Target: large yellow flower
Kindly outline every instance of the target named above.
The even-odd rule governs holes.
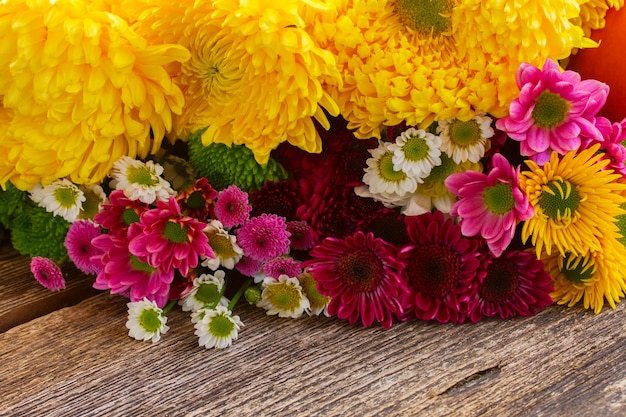
[[[624,0],[578,0],[580,7],[580,15],[572,19],[572,22],[581,27],[583,30],[586,36],[590,36],[592,30],[596,30],[604,28],[606,23],[605,17],[608,10],[614,8],[619,10],[624,4]]]
[[[75,0],[7,0],[0,3],[0,31],[2,38],[0,49],[0,87],[5,115],[10,115],[9,125],[0,132],[0,154],[4,155],[0,168],[0,186],[11,180],[18,188],[28,189],[38,182],[48,183],[58,178],[69,176],[74,183],[95,183],[103,179],[117,159],[124,155],[145,157],[148,153],[157,151],[165,134],[172,127],[172,114],[182,113],[183,95],[164,68],[168,63],[187,60],[189,55],[184,47],[176,45],[150,45],[132,30],[123,19],[102,9],[104,3]]]
[[[187,0],[187,4],[175,5],[184,11],[174,11],[170,1],[162,0],[140,0],[147,5],[135,13],[133,27],[147,36],[153,31],[160,40],[174,41],[188,48],[192,55],[191,59],[182,65],[179,76],[175,80],[185,94],[186,104],[184,115],[175,119],[175,134],[184,139],[192,131],[209,126],[201,138],[204,144],[216,143],[244,145],[251,149],[257,161],[262,164],[267,162],[271,151],[282,142],[286,141],[309,152],[321,152],[321,140],[314,126],[314,119],[328,128],[329,124],[323,110],[337,116],[339,108],[322,87],[323,81],[340,84],[340,76],[333,55],[317,46],[306,29],[309,22],[317,13],[327,13],[332,9],[325,4],[312,1],[284,0],[252,0],[244,3],[236,0],[196,1]]]
[[[584,308],[591,309],[596,313],[600,313],[605,301],[614,309],[626,290],[626,250],[623,245],[611,238],[600,238],[603,249],[599,251],[591,251],[583,255],[576,256],[570,253],[563,255],[557,253],[547,256],[543,259],[547,270],[553,278],[554,291],[551,295],[555,302],[572,307],[582,299]]]
[[[605,168],[610,161],[600,153],[596,154],[599,144],[575,154],[572,150],[560,159],[557,153],[553,152],[549,161],[542,168],[532,161],[525,161],[530,170],[522,172],[520,176],[520,187],[528,195],[530,204],[534,207],[534,217],[524,223],[522,230],[522,239],[524,243],[530,237],[539,258],[544,250],[549,256],[554,248],[564,257],[568,252],[575,256],[584,255],[590,251],[602,251],[601,237],[616,239],[620,237],[619,230],[615,223],[616,217],[626,212],[620,207],[626,200],[623,194],[626,185],[619,182],[621,175]]]
[[[343,115],[361,139],[379,135],[380,125],[394,125],[404,120],[409,124],[425,126],[436,120],[456,118],[467,120],[477,112],[489,113],[497,117],[505,116],[511,101],[519,94],[515,82],[515,73],[520,63],[527,62],[540,66],[549,57],[557,59],[567,57],[573,46],[586,46],[581,29],[568,20],[578,15],[579,9],[575,0],[336,0],[338,14],[319,14],[310,30],[318,43],[335,54],[344,81],[343,85],[327,85],[328,89],[339,104]]]

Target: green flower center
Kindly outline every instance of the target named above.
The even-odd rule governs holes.
[[[179,223],[172,221],[166,222],[162,235],[166,238],[171,242],[176,243],[189,243],[188,232],[188,227],[182,227]]]
[[[299,282],[303,289],[303,290],[309,301],[312,309],[318,309],[322,308],[328,304],[330,300],[330,297],[321,295],[317,289],[317,283],[310,273],[302,273],[298,278]]]
[[[559,220],[571,217],[573,213],[578,209],[582,197],[578,194],[576,186],[571,184],[569,181],[553,180],[549,184],[544,186],[538,201],[539,205],[542,209],[546,216],[554,220]]]
[[[619,232],[621,236],[618,240],[622,245],[626,246],[626,214],[622,214],[615,217],[617,227],[619,228]],[[626,209],[626,203],[620,205],[621,210],[622,209]]]
[[[78,198],[79,194],[78,190],[68,187],[64,187],[55,189],[54,194],[55,199],[62,207],[69,208],[75,206]]]
[[[127,168],[127,173],[126,177],[129,183],[134,184],[138,184],[150,187],[153,187],[159,184],[159,178],[151,172],[149,168],[144,166],[135,167],[131,166]]]
[[[439,35],[449,30],[451,26],[449,15],[453,7],[452,1],[448,0],[396,0],[397,13],[402,23],[408,27],[423,35]]]
[[[421,161],[427,158],[430,148],[426,140],[418,136],[411,136],[405,143],[402,149],[406,160],[411,161]]]
[[[452,249],[448,246],[433,244],[434,245],[419,246],[414,250],[406,268],[406,272],[413,287],[418,291],[430,297],[437,298],[441,298],[450,293],[457,284],[461,269],[460,261]]]
[[[286,311],[292,311],[298,309],[301,303],[302,295],[299,289],[292,285],[285,283],[281,284],[269,285],[265,288],[265,295],[271,304],[281,310]]]
[[[559,95],[546,90],[544,90],[537,99],[531,115],[534,121],[536,126],[546,129],[552,129],[562,124],[567,118],[570,106],[568,101]]]
[[[216,284],[212,283],[201,283],[196,292],[194,297],[200,302],[206,304],[213,304],[220,300],[220,289]]]
[[[482,299],[496,303],[503,303],[508,301],[518,288],[520,284],[516,265],[511,261],[503,259],[494,259],[487,269],[487,275],[479,286],[479,293]]]
[[[161,328],[162,324],[160,320],[160,313],[153,309],[144,309],[139,316],[138,320],[141,326],[146,332],[153,333],[159,331]]]
[[[185,205],[189,208],[193,210],[198,210],[204,208],[205,206],[206,201],[202,192],[203,191],[193,191],[188,197],[185,202]]]
[[[567,253],[563,259],[563,264],[561,268],[561,271],[568,280],[574,283],[581,283],[591,278],[595,272],[595,268],[589,263],[588,259],[582,259],[578,257],[574,257],[571,253]]]
[[[94,192],[88,189],[82,192],[85,197],[85,201],[83,201],[80,215],[79,217],[83,219],[91,219],[99,212],[99,208],[101,201],[100,197]]]
[[[401,182],[407,178],[407,174],[400,170],[396,171],[393,166],[393,152],[385,152],[380,158],[378,164],[378,171],[381,178],[387,182]]]
[[[339,258],[337,274],[340,280],[350,287],[356,292],[367,292],[375,290],[381,281],[385,272],[383,264],[379,257],[369,249],[363,248],[345,254]]]
[[[479,123],[473,119],[466,121],[455,119],[449,125],[449,134],[451,142],[460,147],[469,147],[480,142],[482,138],[482,132]]]
[[[495,185],[485,188],[483,196],[483,200],[488,210],[497,215],[503,215],[511,211],[515,205],[515,199],[514,199],[511,185],[507,183],[499,183]]]
[[[211,319],[208,326],[208,329],[213,336],[217,338],[229,338],[233,332],[235,328],[235,324],[231,320],[229,316],[225,314],[220,314],[213,317]]]
[[[148,264],[148,263],[140,261],[137,256],[131,254],[129,259],[131,266],[134,270],[144,272],[150,274],[156,271],[157,269]]]
[[[127,208],[123,211],[122,215],[122,219],[127,226],[131,225],[133,223],[140,221],[140,218],[136,211],[132,208]]]
[[[234,249],[231,239],[227,236],[217,233],[207,235],[209,244],[213,250],[216,256],[223,259],[228,259],[236,257],[238,254]]]

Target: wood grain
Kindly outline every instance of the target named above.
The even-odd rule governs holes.
[[[245,325],[233,347],[225,350],[208,350],[198,347],[188,315],[176,309],[169,314],[170,331],[156,344],[135,341],[128,337],[124,325],[126,318],[125,301],[119,297],[102,294],[0,333],[0,387],[3,393],[0,415],[67,416],[220,416],[224,415],[271,416],[614,416],[626,415],[626,325],[623,306],[594,315],[580,310],[551,307],[534,317],[463,325],[443,325],[412,321],[384,330],[379,327],[364,328],[331,318],[320,317],[292,320],[266,316],[262,310],[249,306],[236,308]]]

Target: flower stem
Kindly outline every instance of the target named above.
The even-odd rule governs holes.
[[[232,299],[227,307],[229,311],[233,311],[233,309],[238,301],[244,293],[248,287],[252,284],[254,278],[250,277],[245,280],[244,282]]]
[[[162,313],[162,315],[165,315],[176,305],[177,301],[178,300],[170,300],[167,305],[163,308]]]

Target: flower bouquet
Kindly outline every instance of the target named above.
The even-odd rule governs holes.
[[[624,1],[375,0],[185,1],[175,6],[165,0],[1,0],[0,11],[1,51],[0,108],[0,225],[18,252],[32,256],[31,269],[38,282],[53,291],[64,289],[63,264],[69,262],[94,278],[94,287],[127,298],[129,336],[156,342],[168,331],[166,312],[177,306],[189,312],[201,347],[229,347],[243,326],[235,306],[244,300],[282,318],[324,314],[368,326],[416,319],[458,323],[532,315],[555,302],[570,307],[579,303],[598,314],[606,303],[614,309],[626,290],[626,188],[625,109],[606,106],[612,85],[567,68],[584,67],[584,53],[603,47],[593,35],[609,26],[609,15],[617,15]]]

